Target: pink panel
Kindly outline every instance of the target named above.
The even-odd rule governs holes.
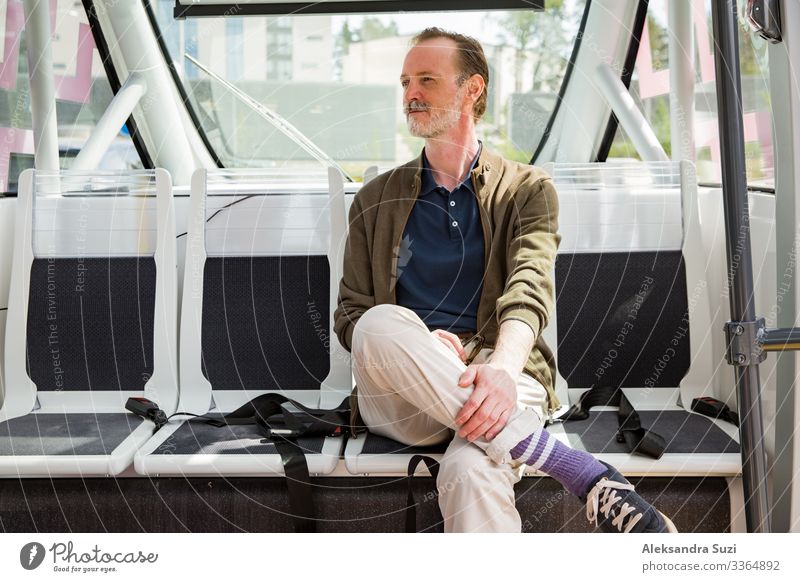
[[[55,76],[56,96],[59,99],[85,103],[89,100],[92,83],[92,60],[95,43],[89,26],[80,22],[77,52],[76,76]]]
[[[705,11],[705,0],[695,0],[693,5],[694,11],[695,33],[696,44],[700,67],[700,77],[702,82],[706,82],[715,80],[715,69],[713,52],[710,45],[710,37],[708,27],[708,20]]]
[[[745,113],[743,117],[745,143],[757,142],[761,145],[762,161],[762,168],[769,174],[774,171],[774,152],[772,142],[771,113],[764,111]],[[721,162],[718,122],[713,120],[698,125],[696,136],[696,147],[710,147],[711,159],[718,177],[720,172]]]
[[[76,54],[72,57],[76,59],[76,76],[55,76],[56,99],[86,103],[89,99],[92,82],[91,71],[92,66],[93,50],[95,46],[90,27],[83,23],[79,23],[78,43]],[[51,28],[55,33],[58,0],[50,0],[50,10]]]
[[[80,22],[79,27],[77,52],[74,58],[77,59],[75,76],[55,76],[56,96],[59,99],[84,103],[88,101],[93,80],[91,75],[92,67],[93,52],[95,45],[89,26]],[[23,32],[24,18],[24,12],[21,0],[9,0],[6,17],[5,44],[4,59],[0,73],[0,88],[11,90],[16,88],[19,53],[19,41]],[[50,0],[50,17],[52,30],[56,30],[57,0]]]
[[[640,82],[640,95],[644,99],[669,93],[669,70],[653,71],[648,27],[644,26],[636,64]],[[715,80],[714,63],[714,57],[710,42],[707,16],[705,10],[705,0],[694,0],[693,5],[695,29],[695,39],[700,69],[700,78],[703,83]]]
[[[7,4],[6,23],[4,34],[4,59],[0,65],[0,88],[8,90],[12,90],[16,87],[19,53],[19,43],[24,21],[24,12],[21,0],[9,0]]]
[[[745,142],[758,142],[761,148],[762,160],[762,169],[772,172],[774,168],[772,137],[772,122],[770,112],[764,111],[747,112],[743,117],[744,123],[744,134]]]
[[[669,70],[653,71],[651,49],[648,28],[646,24],[643,28],[636,64],[640,85],[639,89],[641,98],[644,99],[669,93]]]
[[[34,154],[34,147],[33,134],[32,130],[0,127],[0,191],[7,191],[8,174],[10,163],[10,158],[12,153],[19,153]]]

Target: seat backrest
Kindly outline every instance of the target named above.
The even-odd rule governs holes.
[[[170,177],[163,170],[120,173],[48,173],[31,170],[21,176],[15,231],[15,241],[6,336],[6,376],[3,414],[9,418],[29,413],[39,400],[40,405],[60,403],[82,410],[120,409],[128,395],[143,395],[158,402],[167,411],[174,411],[177,401],[175,236]]]
[[[330,232],[330,194],[327,174],[310,172],[302,176],[278,171],[227,170],[223,171],[197,170],[192,181],[181,326],[181,409],[201,414],[213,408],[224,391],[305,393],[305,402],[320,403],[319,393],[330,373],[335,339],[331,332],[331,270],[329,266]],[[316,392],[315,400],[308,401],[308,392]]]
[[[700,394],[712,376],[708,325],[710,313],[699,226],[694,169],[690,163],[654,163],[551,164],[548,168],[558,191],[560,203],[560,231],[563,237],[556,264],[558,339],[557,366],[571,388],[590,388],[597,385],[650,389],[681,387],[681,392]]]

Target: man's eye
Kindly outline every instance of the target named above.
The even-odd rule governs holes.
[[[426,83],[433,81],[433,78],[431,77],[422,77],[421,82]]]
[[[401,85],[404,89],[405,88],[409,85],[409,81],[405,80],[401,81]]]

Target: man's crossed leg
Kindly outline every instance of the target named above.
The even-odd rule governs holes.
[[[570,491],[587,501],[587,516],[607,531],[674,531],[671,522],[636,494],[631,485],[611,467],[599,463],[587,453],[570,449],[543,431],[543,411],[546,405],[546,391],[536,380],[523,373],[517,382],[518,406],[503,429],[490,441],[480,438],[470,442],[456,435],[444,455],[437,485],[446,531],[489,531],[520,532],[521,521],[514,502],[514,484],[519,481],[525,464],[534,466],[555,478]],[[455,354],[433,336],[415,313],[403,307],[383,304],[369,309],[357,322],[352,340],[353,370],[358,387],[359,411],[372,432],[411,445],[432,445],[448,440],[456,428],[454,420],[470,396],[470,390],[458,386],[458,380],[467,368]],[[492,352],[484,349],[474,363],[484,361]]]

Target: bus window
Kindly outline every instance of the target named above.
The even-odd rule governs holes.
[[[218,158],[228,167],[308,166],[317,163],[309,153],[268,122],[214,76],[220,77],[287,121],[354,177],[360,177],[367,166],[389,167],[416,157],[423,143],[408,134],[402,114],[399,74],[411,37],[425,27],[436,26],[474,36],[483,43],[490,65],[490,88],[487,113],[478,127],[481,140],[508,157],[528,163],[538,144],[555,105],[586,4],[584,0],[547,1],[545,11],[469,11],[440,13],[354,14],[265,17],[209,17],[177,21],[172,18],[173,0],[159,0],[153,7],[162,38],[202,130]],[[192,63],[193,59],[213,75]]]
[[[71,161],[78,153],[113,97],[113,93],[96,46],[81,1],[50,3],[58,9],[51,19],[55,24],[52,48],[53,69],[55,80],[60,162],[61,169],[69,168]],[[23,2],[19,0],[0,1],[4,17],[0,22],[4,35],[4,41],[0,43],[0,192],[16,192],[19,173],[34,164],[34,148],[30,104],[30,92],[24,28]],[[126,128],[123,127],[98,166],[108,170],[141,168],[142,164]]]
[[[767,42],[751,31],[744,17],[744,3],[740,1],[739,12],[740,18],[739,43],[745,134],[745,145],[748,185],[774,188],[774,159],[767,54]],[[630,90],[668,155],[671,151],[669,95],[670,91],[667,18],[667,0],[650,1],[646,25],[643,31]],[[694,124],[695,160],[699,182],[718,184],[721,180],[720,154],[714,65],[711,10],[710,1],[693,0],[695,32],[695,61],[696,75]],[[619,127],[607,158],[637,158],[638,155],[624,132]]]

